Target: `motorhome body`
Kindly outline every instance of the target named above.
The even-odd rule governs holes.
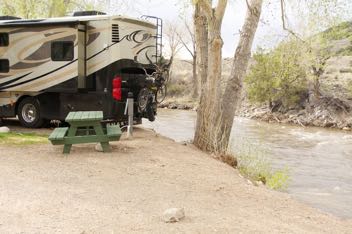
[[[158,48],[157,40],[158,26],[147,21],[120,16],[95,15],[91,16],[68,17],[34,20],[6,20],[0,21],[0,118],[17,116],[23,125],[30,127],[39,127],[47,120],[63,120],[69,111],[102,110],[106,119],[112,119],[123,122],[126,118],[124,114],[125,101],[129,92],[133,93],[135,99],[137,99],[139,90],[144,86],[145,78],[145,70],[152,72],[155,68],[155,64],[161,52]],[[136,105],[135,116],[136,121],[141,120],[143,114]]]

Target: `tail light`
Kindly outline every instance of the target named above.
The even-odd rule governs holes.
[[[122,78],[119,76],[117,76],[113,79],[112,84],[112,95],[115,100],[120,101],[122,98],[122,92],[121,88],[122,82]]]

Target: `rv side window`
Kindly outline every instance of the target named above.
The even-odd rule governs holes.
[[[9,37],[8,33],[0,33],[0,47],[5,47],[9,45]]]
[[[7,59],[0,59],[0,73],[8,73],[9,71],[9,60]]]
[[[51,47],[51,57],[52,61],[72,61],[74,57],[74,43],[71,41],[55,41],[57,42],[52,42]]]

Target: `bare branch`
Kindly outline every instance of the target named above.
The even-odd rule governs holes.
[[[219,0],[218,3],[218,4],[215,10],[215,16],[217,20],[222,20],[223,17],[226,9],[227,4],[227,0]]]
[[[193,61],[186,60],[182,60],[182,61],[187,63],[193,65]]]
[[[292,29],[287,28],[286,23],[285,9],[285,5],[284,0],[280,0],[281,11],[281,15],[282,25],[284,30],[287,31],[295,37],[303,42],[305,41],[296,34],[296,33],[291,30]]]
[[[177,32],[177,36],[178,36],[180,41],[182,44],[191,55],[193,58],[194,56],[194,52],[189,48],[188,44],[184,41],[182,36],[178,33]]]

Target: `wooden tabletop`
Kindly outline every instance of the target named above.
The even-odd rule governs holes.
[[[67,122],[75,122],[92,121],[99,121],[103,119],[103,112],[101,111],[80,111],[78,112],[70,112],[67,116],[65,120]]]

